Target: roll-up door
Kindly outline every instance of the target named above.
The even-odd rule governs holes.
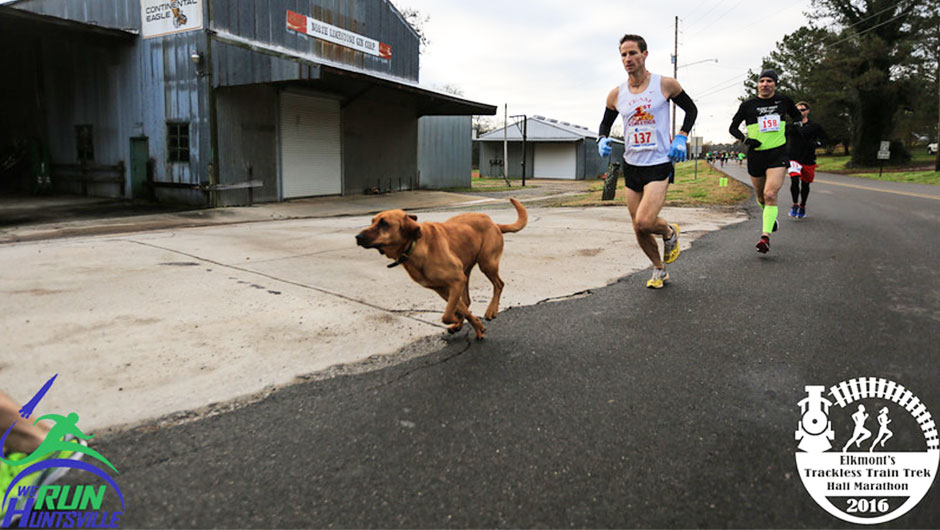
[[[284,199],[300,197],[341,194],[342,190],[340,106],[338,101],[282,91],[280,99],[280,127],[282,182],[282,195]]]
[[[536,143],[534,153],[534,178],[576,179],[576,166],[577,160],[575,143]]]

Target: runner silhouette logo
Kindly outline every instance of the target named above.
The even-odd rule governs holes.
[[[804,388],[808,395],[799,402],[800,418],[795,435],[797,442],[796,463],[803,484],[813,499],[826,511],[837,518],[856,524],[878,524],[897,519],[914,508],[930,489],[938,468],[938,435],[936,425],[926,406],[912,392],[901,385],[882,378],[867,377],[850,379],[829,388],[811,385]]]

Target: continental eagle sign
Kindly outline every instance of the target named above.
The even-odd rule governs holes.
[[[141,34],[144,39],[157,37],[177,33],[203,29],[203,0],[141,0],[141,17],[142,21]]]

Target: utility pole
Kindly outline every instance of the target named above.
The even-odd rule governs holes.
[[[527,130],[527,115],[523,114],[524,115],[517,115],[509,116],[515,119],[518,118],[522,118],[523,125],[520,130],[519,122],[516,122],[516,128],[522,133],[522,160],[521,164],[522,172],[522,186],[525,187],[526,183],[526,162]]]
[[[512,187],[508,176],[508,166],[509,168],[508,159],[508,104],[504,104],[504,148],[503,171],[503,176],[507,186]]]
[[[525,187],[526,183],[526,152],[527,130],[527,117],[523,114],[523,131],[522,154],[522,186]]]
[[[678,59],[677,57],[678,53],[678,16],[675,16],[674,41],[674,53],[672,57],[674,78],[677,79]],[[676,106],[674,100],[671,104],[671,130],[672,138],[675,138],[676,132],[675,128],[676,116]]]

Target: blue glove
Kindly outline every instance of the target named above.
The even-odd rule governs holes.
[[[606,157],[610,155],[612,150],[612,139],[604,137],[606,138],[600,138],[597,144],[598,148],[599,155],[602,157]]]
[[[668,157],[672,162],[682,162],[686,160],[687,148],[686,144],[687,142],[687,137],[683,135],[676,135],[669,150]]]

